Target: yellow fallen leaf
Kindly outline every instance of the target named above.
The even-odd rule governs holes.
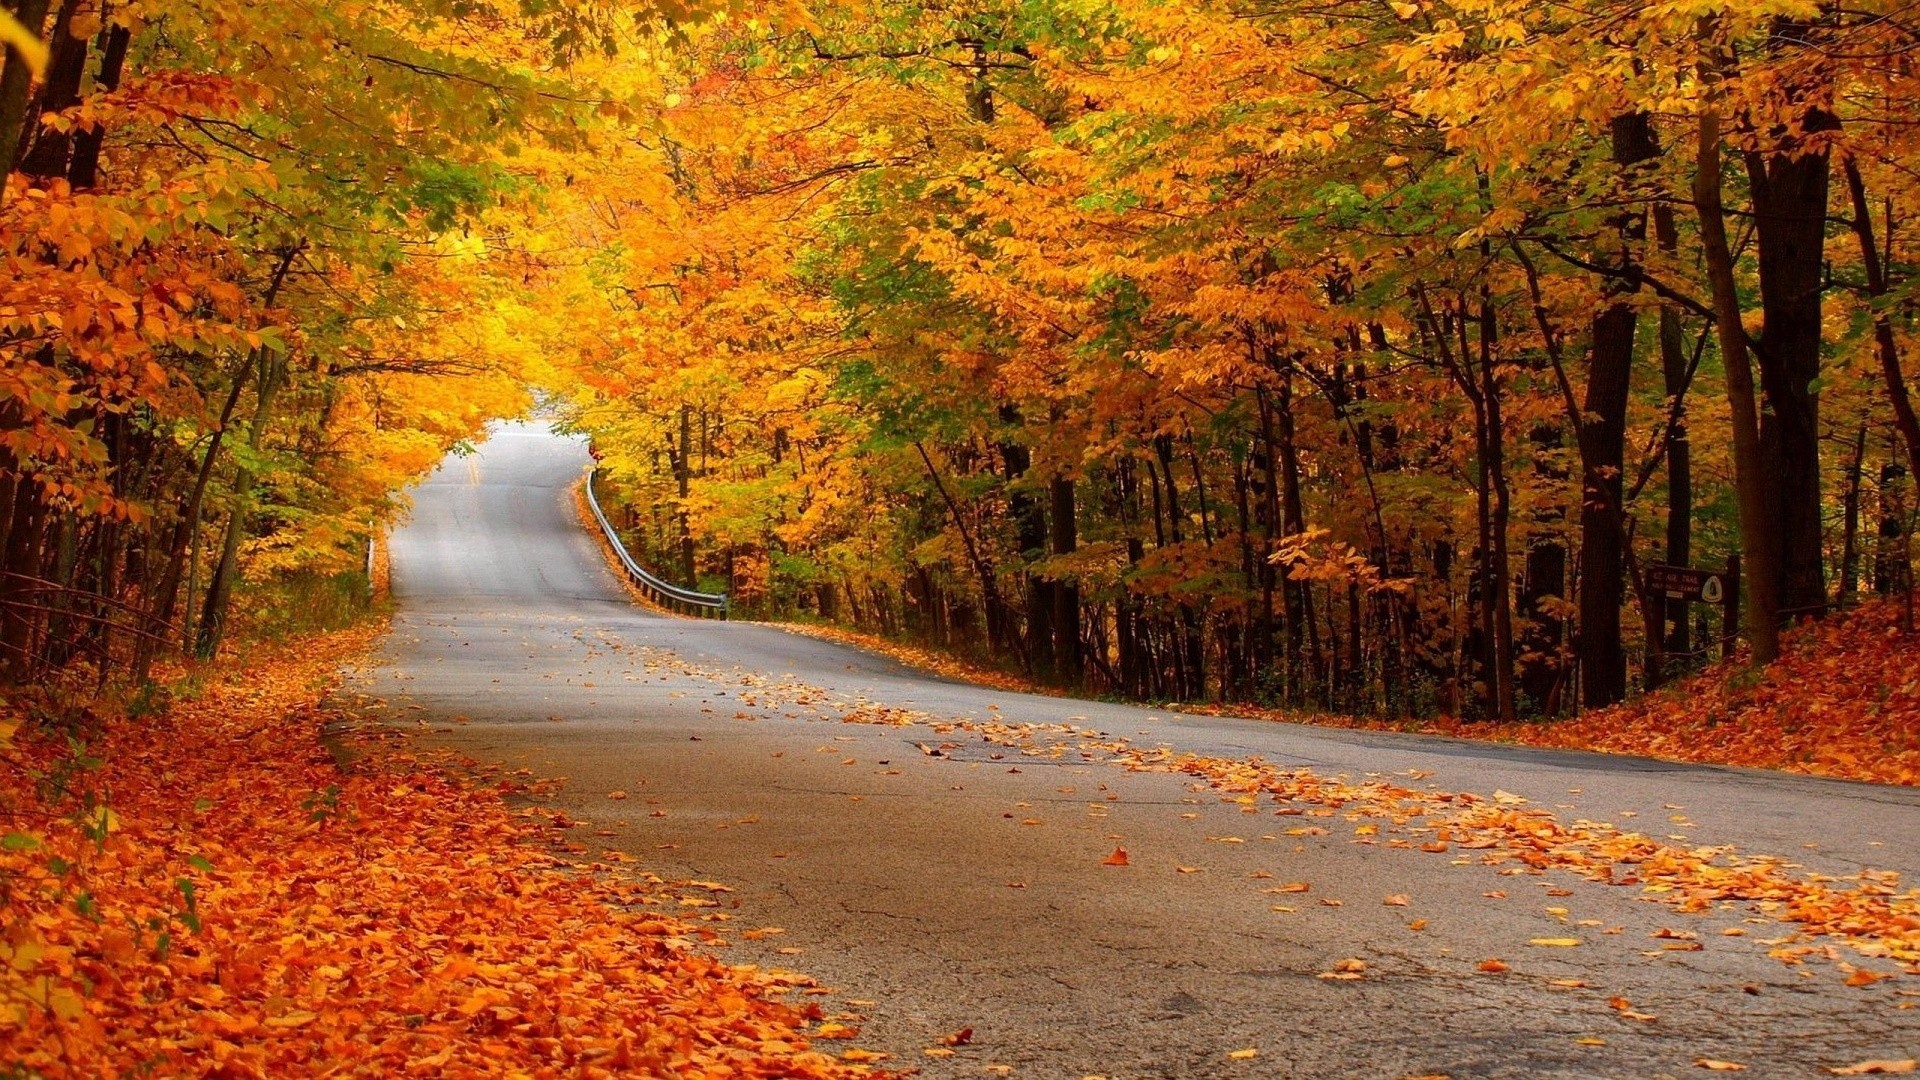
[[[1410,905],[1410,897],[1405,894],[1395,894],[1384,897],[1383,904],[1387,906],[1405,907]]]
[[[1920,1063],[1913,1059],[1885,1059],[1863,1061],[1850,1066],[1836,1067],[1829,1067],[1826,1071],[1834,1075],[1852,1076],[1859,1075],[1903,1074],[1915,1072]]]
[[[1606,1045],[1605,1039],[1594,1037],[1583,1037],[1575,1040],[1576,1045],[1589,1046],[1602,1046]]]
[[[1713,1071],[1746,1071],[1747,1065],[1737,1062],[1701,1057],[1694,1060],[1693,1065]]]
[[[1227,1057],[1232,1060],[1251,1060],[1257,1057],[1259,1052],[1256,1048],[1246,1048],[1230,1052]]]
[[[1530,938],[1529,945],[1539,947],[1574,947],[1582,944],[1582,940],[1577,938],[1563,937],[1556,938],[1552,937]]]
[[[925,1056],[936,1058],[945,1058],[954,1056],[955,1052],[953,1049],[942,1047],[930,1047],[923,1050]]]
[[[852,1063],[870,1063],[882,1060],[890,1056],[885,1053],[856,1048],[843,1051],[840,1056],[842,1060]]]

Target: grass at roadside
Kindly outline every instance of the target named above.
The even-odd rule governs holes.
[[[717,931],[685,917],[672,887],[655,879],[565,870],[526,839],[548,825],[512,815],[496,790],[476,789],[431,763],[386,746],[343,769],[320,739],[333,713],[322,698],[340,665],[364,653],[378,629],[364,626],[253,653],[246,666],[217,671],[155,716],[102,715],[74,732],[47,722],[0,726],[0,1067],[5,1075],[150,1075],[286,1076],[333,1070],[361,1075],[844,1077],[867,1075],[857,1050],[837,1057],[815,1050],[807,1033],[814,1010],[782,999],[803,977],[729,966],[700,948]]]

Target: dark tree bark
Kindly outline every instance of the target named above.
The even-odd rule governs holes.
[[[1084,678],[1081,642],[1080,594],[1077,584],[1068,579],[1057,579],[1052,583],[1054,606],[1052,624],[1055,637],[1054,651],[1062,681],[1071,686],[1079,686]],[[1071,478],[1056,475],[1050,482],[1050,536],[1052,553],[1056,556],[1072,555],[1077,549],[1075,484]]]
[[[1820,371],[1825,232],[1830,163],[1823,143],[1818,150],[1800,144],[1767,154],[1749,152],[1745,157],[1755,219],[1763,328],[1755,347],[1766,404],[1760,419],[1760,452],[1767,478],[1767,512],[1778,526],[1780,563],[1775,572],[1781,616],[1823,615],[1826,607],[1817,394],[1813,388]],[[1807,113],[1808,132],[1832,130],[1839,124],[1830,114],[1816,108]]]
[[[0,50],[6,52],[5,67],[0,72],[0,154],[6,155],[7,171],[13,171],[18,161],[17,149],[21,143],[30,100],[32,74],[25,61],[13,50]],[[51,4],[50,0],[20,0],[13,8],[13,15],[28,33],[44,37],[46,17]]]
[[[1587,386],[1580,419],[1579,444],[1582,467],[1580,624],[1581,697],[1586,708],[1602,707],[1623,700],[1626,693],[1626,658],[1621,635],[1620,613],[1624,597],[1624,456],[1626,420],[1638,314],[1627,298],[1623,275],[1608,287],[1614,298],[1593,321]],[[1648,114],[1636,112],[1615,117],[1611,124],[1612,160],[1623,171],[1658,155]],[[1645,217],[1632,212],[1615,223],[1622,248],[1616,263],[1631,266],[1634,247],[1645,238]]]
[[[1771,663],[1779,654],[1780,527],[1771,516],[1769,484],[1759,433],[1759,409],[1723,207],[1720,117],[1710,106],[1698,120],[1697,157],[1692,196],[1700,226],[1702,252],[1709,280],[1732,423],[1736,488],[1740,517],[1746,600],[1744,621],[1755,665]]]
[[[46,74],[37,96],[26,114],[13,159],[17,170],[39,180],[66,176],[70,139],[66,133],[45,128],[39,122],[41,116],[68,108],[77,103],[84,74],[88,42],[71,34],[72,21],[82,0],[64,0],[53,22],[50,32],[50,54]]]
[[[1692,470],[1690,440],[1685,398],[1689,390],[1692,372],[1684,344],[1680,314],[1672,304],[1664,304],[1660,311],[1659,336],[1664,392],[1671,403],[1666,443],[1667,505],[1664,558],[1669,565],[1691,565]],[[1672,207],[1664,202],[1654,206],[1653,215],[1656,243],[1668,255],[1678,250],[1678,231]],[[1665,651],[1684,655],[1691,650],[1689,625],[1683,610],[1673,621],[1673,628],[1666,640]]]

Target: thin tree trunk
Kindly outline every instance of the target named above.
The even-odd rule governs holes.
[[[1779,654],[1779,534],[1771,513],[1768,478],[1760,443],[1759,412],[1722,201],[1723,176],[1719,114],[1711,106],[1700,113],[1693,201],[1700,226],[1702,251],[1708,275],[1732,421],[1736,491],[1738,499],[1745,584],[1748,594],[1744,608],[1746,629],[1756,665],[1770,664]]]
[[[1909,474],[1920,478],[1920,422],[1906,383],[1890,316],[1883,307],[1875,311],[1874,334],[1877,357],[1900,437],[1905,449]],[[1862,176],[1856,160],[1849,156],[1843,166],[1852,212],[1851,226],[1860,247],[1869,296],[1877,298],[1887,295],[1891,285],[1875,234],[1871,210]],[[1886,216],[1890,232],[1892,225],[1892,211],[1889,203]]]
[[[1080,593],[1077,584],[1070,579],[1058,578],[1053,583],[1054,606],[1052,623],[1055,635],[1054,652],[1062,679],[1069,686],[1080,686],[1084,677],[1081,643]],[[1075,483],[1070,477],[1056,476],[1050,481],[1050,534],[1052,554],[1057,557],[1073,554],[1077,549]]]
[[[237,470],[232,494],[233,506],[228,518],[219,557],[209,582],[195,639],[195,653],[202,658],[211,658],[217,653],[226,630],[232,591],[237,577],[239,548],[249,525],[256,477],[252,468],[243,465]],[[284,378],[284,363],[272,354],[262,352],[256,410],[249,427],[248,448],[257,453],[272,415],[272,408]]]

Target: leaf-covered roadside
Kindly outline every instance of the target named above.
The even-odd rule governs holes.
[[[1364,730],[1408,730],[1482,740],[1788,771],[1846,779],[1913,786],[1920,779],[1920,640],[1903,629],[1900,603],[1875,600],[1850,613],[1800,628],[1784,638],[1782,659],[1755,675],[1737,660],[1713,664],[1698,675],[1622,706],[1559,721],[1502,723],[1446,719],[1400,722],[1254,706],[1246,703],[1168,705],[1188,712],[1260,718]],[[911,666],[1001,689],[1046,694],[1060,692],[1003,672],[985,670],[944,654],[838,628],[784,624],[783,628],[881,652]]]
[[[664,911],[676,898],[653,884],[563,871],[522,839],[533,827],[513,818],[496,791],[472,790],[427,763],[385,750],[342,770],[319,740],[329,715],[316,698],[341,661],[368,646],[371,629],[322,638],[227,676],[158,717],[108,720],[90,754],[101,764],[68,776],[67,791],[97,791],[106,805],[86,812],[28,776],[55,769],[65,747],[37,732],[21,730],[5,753],[0,895],[0,1067],[14,1074],[282,1076],[326,1070],[359,1075],[855,1077],[870,1071],[811,1050],[805,1028],[815,1010],[778,1000],[804,978],[725,965],[697,946],[716,935]]]

